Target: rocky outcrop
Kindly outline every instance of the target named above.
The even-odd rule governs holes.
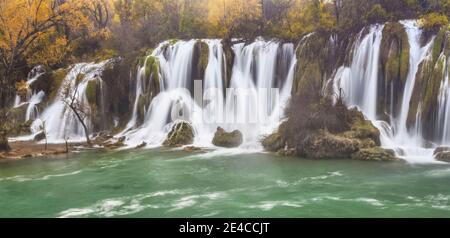
[[[237,147],[241,145],[243,141],[243,137],[242,133],[238,130],[235,130],[231,132],[227,132],[222,128],[218,127],[213,139],[212,143],[216,146],[220,147],[231,148]]]
[[[359,144],[358,140],[346,138],[341,136],[335,135],[325,131],[318,131],[320,132],[313,133],[307,136],[303,142],[301,147],[297,147],[297,152],[300,157],[304,157],[310,159],[346,159],[351,157],[353,153],[358,152],[360,143]]]
[[[351,158],[355,160],[368,161],[398,161],[399,159],[395,156],[395,152],[392,150],[385,149],[378,147],[375,147],[371,148],[364,148],[353,154],[352,154]]]
[[[438,137],[441,132],[438,127],[437,129],[438,124],[434,123],[437,117],[438,111],[438,97],[440,90],[441,82],[445,79],[444,74],[447,63],[447,60],[450,55],[450,32],[444,27],[439,31],[434,39],[430,55],[420,64],[413,93],[410,104],[410,110],[408,116],[408,126],[410,127],[414,126],[417,118],[419,117],[424,122],[430,122],[428,123],[423,123],[423,128],[422,128],[424,139],[431,140]],[[431,39],[428,38],[423,40],[423,44],[427,44]]]
[[[318,100],[302,96],[297,96],[291,101],[293,102],[287,110],[288,120],[282,123],[276,132],[263,138],[261,142],[266,150],[285,156],[295,156],[310,159],[349,159],[353,157],[363,160],[375,160],[384,161],[393,159],[387,156],[386,151],[382,151],[378,146],[380,145],[380,133],[376,127],[369,121],[365,119],[362,113],[355,109],[349,109],[339,101],[334,106],[329,99],[325,98]]]
[[[193,143],[194,139],[194,131],[192,127],[188,122],[182,121],[174,124],[166,139],[163,143],[164,146],[169,147],[180,147],[184,145],[188,145]]]

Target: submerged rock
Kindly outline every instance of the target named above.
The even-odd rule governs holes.
[[[395,156],[395,152],[393,150],[385,149],[379,147],[375,147],[373,148],[368,148],[362,149],[359,151],[353,154],[351,158],[355,160],[370,161],[395,161],[400,160]]]
[[[147,145],[147,143],[145,142],[143,142],[137,146],[136,145],[136,149],[140,149],[146,147]]]
[[[182,121],[184,122],[179,122],[174,125],[168,135],[166,140],[163,143],[164,146],[171,147],[180,147],[184,145],[188,145],[193,143],[194,139],[194,131],[191,125],[187,122]]]
[[[44,131],[41,131],[35,135],[33,139],[34,141],[38,142],[43,140],[46,139],[46,135]]]
[[[231,148],[237,147],[241,145],[243,141],[243,137],[242,133],[238,130],[235,130],[231,132],[226,132],[223,128],[219,127],[218,127],[213,139],[212,143],[216,146],[220,147]]]

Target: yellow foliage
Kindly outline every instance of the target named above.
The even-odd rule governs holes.
[[[262,12],[259,0],[208,0],[208,21],[214,34],[223,37],[227,37],[233,34],[238,28],[241,23],[250,22],[261,18]]]
[[[421,27],[427,30],[432,30],[440,27],[449,24],[449,21],[446,15],[434,12],[433,13],[427,14],[420,19],[420,23],[419,21]]]
[[[65,52],[71,49],[70,42],[65,33],[65,29],[70,29],[73,33],[84,28],[84,32],[94,32],[90,23],[88,17],[82,9],[91,1],[87,0],[69,0],[65,1],[43,0],[0,0],[0,47],[3,52],[3,62],[7,62],[7,66],[11,68],[19,57],[30,63],[38,62],[45,64],[49,64],[57,62],[64,56]]]

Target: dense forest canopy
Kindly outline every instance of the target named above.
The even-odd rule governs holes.
[[[450,13],[450,0],[228,0],[0,0],[0,88],[1,106],[5,106],[7,100],[14,92],[15,83],[23,79],[32,66],[39,64],[52,68],[59,68],[71,63],[94,59],[97,55],[110,56],[118,55],[131,56],[138,54],[142,49],[151,48],[160,42],[167,39],[218,38],[228,40],[233,38],[252,39],[259,36],[297,41],[304,35],[316,31],[331,31],[342,33],[356,30],[366,24],[409,18],[422,18],[422,27],[433,30],[447,24]]]

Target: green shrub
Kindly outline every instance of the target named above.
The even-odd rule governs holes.
[[[440,27],[444,26],[449,24],[449,21],[446,15],[439,13],[433,12],[435,13],[430,13],[423,16],[420,20],[420,25],[424,30],[431,31],[439,30]]]

